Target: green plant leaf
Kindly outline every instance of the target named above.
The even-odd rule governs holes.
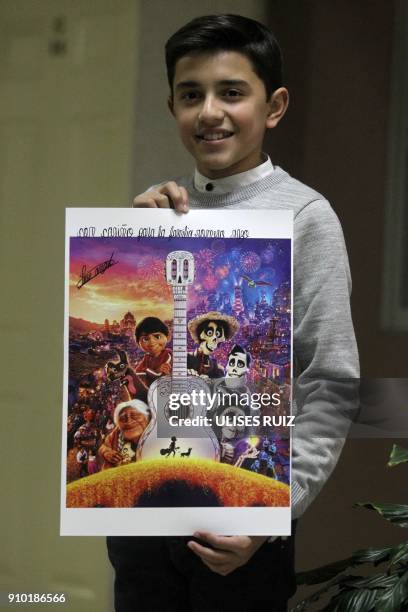
[[[324,610],[326,612],[368,612],[374,608],[376,601],[378,592],[375,590],[361,588],[361,589],[344,590],[337,594]]]
[[[382,548],[373,548],[361,549],[353,552],[352,556],[352,560],[353,564],[372,563],[375,565],[389,559],[394,549],[393,547],[386,547]]]
[[[344,574],[337,576],[328,582],[323,587],[316,591],[311,595],[299,602],[297,604],[292,610],[292,612],[303,612],[309,608],[309,606],[313,604],[320,599],[320,597],[334,587],[336,588],[339,582],[343,580],[350,580],[354,577]]]
[[[391,452],[389,460],[387,466],[392,467],[402,463],[408,463],[408,450],[398,445],[394,444]]]
[[[406,571],[400,578],[393,587],[384,591],[378,600],[375,608],[375,612],[401,612],[403,603],[408,600],[408,571]]]
[[[296,577],[298,585],[312,585],[321,583],[330,580],[348,567],[353,565],[353,558],[350,557],[345,559],[303,572],[299,572]]]
[[[405,542],[394,548],[394,553],[391,557],[391,566],[400,563],[408,563],[408,542]]]
[[[373,510],[377,512],[384,518],[392,523],[397,525],[401,527],[408,527],[408,505],[398,504],[377,504],[369,502],[362,502],[354,504],[354,507],[362,507]]]
[[[395,573],[396,574],[381,573],[373,576],[367,577],[357,578],[343,583],[344,586],[352,587],[354,589],[359,588],[378,589],[382,588],[383,589],[393,587],[399,580],[399,575]]]

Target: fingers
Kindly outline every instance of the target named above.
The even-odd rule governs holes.
[[[187,190],[182,186],[177,185],[173,180],[160,186],[156,189],[150,190],[136,197],[133,202],[133,206],[139,208],[174,208],[178,212],[188,212],[189,206],[189,200]]]
[[[159,192],[166,195],[170,200],[172,207],[178,212],[188,212],[188,196],[187,192],[185,188],[177,185],[174,181],[171,181],[159,188]]]
[[[234,558],[233,560],[231,553],[223,551],[215,551],[199,544],[193,540],[188,543],[189,548],[193,551],[210,570],[220,575],[225,576],[233,571],[237,566]]]
[[[228,554],[223,551],[214,550],[204,546],[194,541],[188,541],[188,547],[203,560],[206,564],[210,563],[214,566],[224,565],[228,560]]]
[[[218,550],[233,551],[233,552],[240,548],[242,543],[241,540],[243,539],[239,536],[221,536],[208,532],[197,532],[193,535],[209,543],[208,544]]]

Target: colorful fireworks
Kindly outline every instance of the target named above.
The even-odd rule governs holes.
[[[202,249],[195,254],[195,263],[198,269],[199,270],[208,272],[212,271],[213,262],[215,258],[216,254],[211,250],[206,248]]]
[[[211,291],[216,289],[218,285],[218,280],[216,276],[213,273],[209,272],[204,278],[202,282],[202,284],[203,288],[207,290],[211,290]]]
[[[245,251],[240,258],[240,264],[243,271],[247,273],[252,273],[256,271],[260,268],[261,264],[261,259],[258,254],[253,251]]]
[[[227,277],[230,271],[230,267],[227,265],[219,265],[215,270],[215,274],[219,279],[223,279]]]
[[[162,259],[156,258],[146,258],[141,261],[138,270],[138,276],[144,280],[148,280],[152,279],[156,280],[165,279],[165,265]]]

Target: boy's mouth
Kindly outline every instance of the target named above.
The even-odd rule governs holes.
[[[223,131],[216,130],[218,131],[211,131],[199,133],[196,136],[197,139],[209,142],[223,140],[228,138],[232,136],[233,132],[222,130]]]

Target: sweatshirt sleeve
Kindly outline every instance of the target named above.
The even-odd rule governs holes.
[[[359,361],[350,308],[351,280],[347,254],[341,227],[337,217],[327,201],[319,199],[306,205],[295,217],[294,244],[294,303],[293,330],[295,375],[293,412],[296,416],[292,442],[292,518],[298,518],[318,494],[335,466],[342,450],[350,421],[350,416],[357,405],[357,380],[359,376]]]

